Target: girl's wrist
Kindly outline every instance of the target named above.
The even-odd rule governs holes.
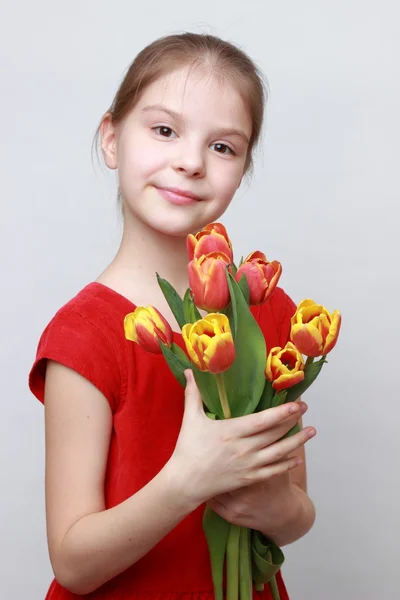
[[[172,493],[173,498],[177,505],[179,511],[189,514],[198,508],[203,502],[193,492],[195,491],[190,487],[189,477],[184,477],[181,469],[171,460],[169,460],[160,473],[168,490]]]

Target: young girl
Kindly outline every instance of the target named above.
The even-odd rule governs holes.
[[[180,330],[158,286],[155,273],[170,281],[182,296],[188,286],[186,236],[219,219],[229,205],[251,163],[262,125],[264,94],[262,81],[254,64],[241,50],[213,36],[188,33],[161,38],[143,50],[132,64],[99,127],[103,157],[108,168],[117,169],[124,220],[122,243],[116,256],[100,276],[85,287],[56,313],[42,334],[30,376],[30,389],[45,406],[46,450],[46,510],[49,553],[55,576],[46,598],[68,600],[82,595],[95,599],[142,600],[169,599],[212,600],[213,590],[208,549],[201,522],[206,502],[229,522],[257,529],[281,546],[292,542],[308,532],[314,520],[314,507],[306,492],[304,444],[316,431],[308,427],[289,439],[279,440],[300,419],[307,407],[299,401],[248,416],[215,422],[204,414],[201,398],[190,370],[186,371],[187,383],[185,393],[171,373],[163,356],[148,353],[124,337],[123,318],[138,305],[155,305],[168,320],[174,331],[174,341],[184,348]],[[277,288],[268,303],[251,308],[266,337],[268,347],[284,346],[289,336],[290,318],[297,307],[281,288]],[[288,599],[280,571],[277,578],[281,599]],[[264,591],[254,597],[271,598],[267,585]]]

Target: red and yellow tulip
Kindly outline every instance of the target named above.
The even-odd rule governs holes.
[[[250,294],[249,305],[257,305],[262,304],[268,300],[275,288],[278,282],[282,272],[282,265],[277,261],[269,262],[266,258],[265,254],[259,251],[255,251],[249,254],[237,271],[235,279],[238,283],[243,274],[245,275],[248,283]]]
[[[186,244],[190,262],[195,258],[199,258],[203,255],[207,255],[214,252],[221,252],[229,258],[229,262],[233,262],[233,254],[232,245],[227,233],[226,229],[222,223],[211,223],[194,235],[190,233],[187,237]]]
[[[219,313],[211,313],[192,324],[187,324],[182,327],[182,334],[188,355],[194,364],[202,371],[206,371],[215,374],[221,373],[229,368],[232,364],[235,358],[235,348],[232,334],[227,316]]]
[[[159,345],[159,339],[170,348],[173,342],[173,333],[169,324],[159,311],[155,307],[151,306],[144,307],[139,306],[132,312],[126,315],[124,321],[124,329],[126,339],[137,343],[145,350],[152,353],[161,353],[161,349]]]
[[[268,356],[265,372],[266,377],[268,381],[272,382],[272,387],[278,391],[289,388],[298,383],[304,379],[304,361],[302,355],[293,343],[288,342],[284,348],[276,347],[272,348]]]
[[[195,304],[198,308],[212,312],[218,311],[226,308],[230,300],[230,296],[226,273],[226,268],[230,263],[229,256],[219,251],[215,251],[201,256],[190,261],[188,268],[189,283]],[[231,266],[229,270],[231,273]]]
[[[337,341],[341,324],[341,314],[337,309],[331,314],[324,306],[316,304],[312,299],[304,299],[298,306],[296,311],[291,320],[291,331],[290,338],[300,352],[304,355],[314,358],[320,356],[325,355],[333,349]]]

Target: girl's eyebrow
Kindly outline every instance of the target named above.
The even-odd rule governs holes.
[[[152,105],[148,105],[143,108],[141,112],[145,112],[154,111],[163,112],[167,114],[171,117],[177,120],[182,120],[182,116],[178,113],[160,104],[156,104]],[[248,144],[249,140],[246,134],[242,130],[227,128],[224,128],[217,130],[218,135],[224,136],[229,135],[236,135],[240,137]]]

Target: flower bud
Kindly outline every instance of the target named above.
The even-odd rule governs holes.
[[[219,313],[211,313],[192,324],[187,324],[182,327],[182,334],[188,355],[194,364],[202,371],[206,371],[215,374],[220,373],[228,369],[234,361],[235,357],[235,348],[232,334],[227,316]]]
[[[228,262],[233,262],[233,256],[232,245],[227,233],[226,229],[222,223],[211,223],[206,226],[199,232],[196,235],[188,234],[186,244],[190,262],[195,258],[199,258],[203,255],[207,255],[213,252],[219,252],[225,255],[229,258]]]
[[[292,343],[288,342],[284,348],[276,347],[272,348],[268,356],[265,374],[268,381],[272,382],[272,387],[278,391],[289,388],[298,383],[304,379],[304,361],[302,355]]]
[[[221,252],[216,251],[192,260],[188,266],[188,270],[189,284],[192,292],[194,303],[199,308],[211,312],[222,310],[227,306],[230,300],[230,295],[226,272],[226,268],[230,264],[229,257]],[[229,270],[231,273],[231,266]]]
[[[263,304],[272,294],[278,282],[282,272],[282,265],[277,261],[268,262],[264,253],[258,251],[254,251],[249,255],[238,269],[235,278],[238,283],[243,274],[246,277],[250,293],[249,305],[255,305]]]
[[[169,324],[166,320],[156,308],[152,306],[143,307],[139,306],[132,312],[126,315],[124,321],[124,329],[126,339],[135,342],[148,352],[155,353],[162,353],[161,349],[159,345],[159,340],[170,348],[173,341],[173,333]]]
[[[303,355],[314,358],[320,356],[325,355],[333,349],[337,341],[341,324],[341,313],[336,309],[331,315],[324,306],[316,304],[312,299],[304,299],[298,306],[296,312],[291,320],[291,331],[290,338],[297,348]]]

